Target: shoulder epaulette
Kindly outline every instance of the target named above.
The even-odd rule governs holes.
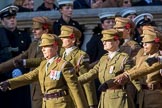
[[[120,55],[127,56],[128,56],[128,54],[123,52],[121,52]]]
[[[59,57],[56,59],[56,63],[59,63],[61,61],[61,57]]]
[[[130,41],[126,43],[130,46],[138,44],[138,43],[132,40],[130,40]]]

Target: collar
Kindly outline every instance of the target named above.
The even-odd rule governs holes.
[[[77,48],[76,46],[72,46],[72,47],[65,49],[66,55],[67,55],[72,51]]]
[[[115,51],[108,54],[108,57],[111,59],[118,53],[119,49]]]
[[[155,57],[160,55],[160,51],[157,51],[157,52],[151,55],[149,54],[144,53],[144,54],[142,55],[147,56],[150,58],[151,57]]]
[[[52,62],[59,56],[57,55],[53,57],[47,61],[47,64],[52,64]]]
[[[130,38],[126,39],[124,39],[124,43],[128,43],[126,42],[130,41]]]
[[[63,17],[61,15],[61,18],[59,19],[62,25],[71,25],[73,23],[73,19],[72,21],[71,17],[68,23],[64,21]]]

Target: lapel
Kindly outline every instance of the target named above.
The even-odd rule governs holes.
[[[109,59],[109,63],[108,66],[110,66],[114,64],[116,64],[116,62],[117,62],[120,55],[120,53],[118,51],[112,59]]]
[[[78,51],[78,48],[76,48],[68,54],[65,58],[65,60],[70,61],[74,58]]]
[[[40,83],[42,81],[42,84],[44,85],[44,82],[45,82],[46,71],[45,71],[45,68],[46,68],[46,63],[47,63],[47,60],[45,60],[41,62],[41,65],[40,66],[39,74],[41,76],[42,80],[40,80]],[[42,72],[40,73],[40,72]],[[44,87],[44,86],[43,87]],[[44,89],[43,90],[44,90]]]
[[[144,62],[148,56],[146,55],[143,55],[142,57],[141,55],[136,63],[137,63],[137,68],[141,66]]]

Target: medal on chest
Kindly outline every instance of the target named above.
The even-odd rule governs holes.
[[[61,71],[59,71],[51,70],[50,74],[50,78],[53,80],[59,80],[61,76]]]
[[[109,73],[112,74],[114,70],[114,66],[110,66]]]

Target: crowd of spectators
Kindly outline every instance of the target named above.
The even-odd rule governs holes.
[[[162,0],[74,0],[74,3],[73,8],[76,9],[80,9],[101,8],[120,7],[124,7],[141,6],[151,6],[162,5]],[[38,11],[45,11],[54,10],[58,10],[58,5],[57,0],[43,0],[43,3],[39,6],[35,8],[37,9],[34,9],[34,0],[15,0],[14,3],[16,5],[19,7],[19,12],[23,12]]]
[[[15,46],[19,35],[22,34],[17,28],[17,24],[16,15],[17,11],[20,12],[48,11],[53,10],[59,10],[60,14],[60,18],[53,22],[47,20],[46,17],[40,16],[42,17],[37,17],[32,19],[33,24],[32,28],[32,32],[35,37],[39,35],[39,39],[36,39],[32,42],[37,42],[36,43],[35,47],[29,45],[32,41],[30,39],[27,47],[27,48],[23,49],[23,54],[29,52],[28,47],[32,49],[31,52],[35,51],[34,57],[40,58],[36,55],[38,52],[38,44],[40,44],[41,37],[43,33],[50,32],[58,36],[63,39],[62,41],[70,36],[71,41],[74,38],[73,33],[65,37],[64,36],[60,37],[61,35],[66,32],[68,27],[76,28],[76,32],[78,29],[80,34],[79,36],[70,47],[66,45],[62,52],[60,51],[62,53],[61,57],[68,61],[71,61],[66,58],[66,53],[70,50],[66,47],[73,48],[78,48],[79,51],[84,41],[84,37],[83,28],[78,22],[72,19],[73,9],[89,9],[100,8],[121,7],[144,6],[153,6],[162,5],[162,0],[74,0],[74,2],[71,0],[66,0],[58,2],[62,0],[44,0],[39,7],[35,8],[34,6],[35,0],[15,0],[13,3],[15,6],[8,7],[0,11],[1,14],[0,17],[2,25],[2,30],[5,35],[1,35],[5,37],[8,36],[9,40],[11,43],[11,52],[15,52],[18,50],[17,47],[21,47],[26,42],[19,39],[20,45]],[[120,12],[112,14],[108,13],[101,13],[98,15],[101,23],[94,27],[92,31],[93,33],[92,37],[86,45],[86,49],[85,53],[90,56],[87,61],[90,62],[88,69],[94,67],[98,63],[103,65],[100,60],[103,55],[110,51],[109,50],[105,51],[103,42],[108,42],[105,36],[110,33],[110,41],[111,37],[114,36],[115,42],[119,41],[119,36],[116,36],[117,33],[116,30],[120,33],[124,33],[123,34],[120,45],[121,45],[120,49],[124,52],[129,55],[129,57],[133,59],[137,53],[141,48],[143,44],[142,40],[143,26],[156,26],[156,25],[153,19],[153,15],[150,13],[137,14],[136,10],[132,9],[127,9]],[[29,87],[25,90],[29,90],[25,93],[21,90],[24,94],[28,96],[27,101],[21,100],[22,95],[18,97],[16,92],[14,97],[17,97],[17,101],[21,102],[20,106],[14,106],[17,108],[22,108],[23,102],[27,103],[26,108],[30,108],[30,102],[32,99],[32,108],[41,108],[42,103],[45,96],[43,98],[40,89],[38,82],[38,87],[31,86],[34,92],[30,91],[31,93],[31,100],[30,98]],[[97,88],[94,94],[92,91],[86,94],[89,108],[97,108],[98,103],[97,99],[101,101],[108,101],[106,100],[101,100],[100,96],[103,90],[99,91],[98,92]],[[17,77],[23,74],[27,72],[25,71],[18,75],[17,71],[10,72],[10,78],[8,74],[1,75],[0,82],[5,80],[11,78]],[[7,54],[6,60],[0,61],[0,69],[5,66],[1,63],[11,59],[12,63],[14,69],[21,66],[15,66],[16,62],[19,63],[16,59],[13,61],[11,58],[18,56],[20,52],[10,57]],[[15,98],[5,96],[0,90],[1,99],[0,99],[3,104],[8,100],[7,99],[11,98],[9,103],[15,103]],[[129,92],[133,94],[132,96],[135,103],[137,101],[136,96],[136,89],[131,86],[132,82],[128,87]],[[8,23],[4,21],[16,22],[13,30],[9,30]],[[102,83],[100,79],[102,80],[99,75],[99,79],[95,80],[95,85],[98,89]],[[21,60],[24,66],[26,65],[26,59],[31,57],[22,56],[20,60]],[[34,94],[39,92],[33,89],[39,89],[40,94],[38,95],[42,97],[35,99]],[[72,58],[79,61],[83,59],[84,64],[87,59],[79,58]],[[109,74],[112,74],[113,69],[116,69],[112,66],[110,66],[110,70]],[[10,40],[12,34],[16,33],[14,42],[13,38]],[[81,65],[76,64],[76,69],[80,70]],[[3,105],[6,108],[11,108],[12,104],[7,104],[10,106]],[[92,93],[94,97],[89,98],[87,94],[89,94]],[[117,50],[114,50],[114,52],[118,51],[118,46],[119,42],[118,42],[116,48]],[[93,87],[93,83],[91,83],[89,87]],[[39,104],[35,101],[37,100],[40,102]],[[6,54],[2,54],[0,55],[6,56]],[[116,31],[111,31],[112,28]],[[116,17],[121,16],[120,19]],[[78,77],[81,76],[79,72]],[[107,104],[100,104],[106,106]],[[22,39],[26,39],[23,36]],[[1,79],[7,76],[5,79]],[[95,95],[97,92],[97,98]],[[14,24],[12,22],[11,26]],[[100,69],[96,71],[103,70]],[[16,49],[16,51],[12,51]],[[128,49],[126,53],[126,49]],[[134,103],[138,106],[138,104]],[[22,92],[17,92],[18,93]]]

